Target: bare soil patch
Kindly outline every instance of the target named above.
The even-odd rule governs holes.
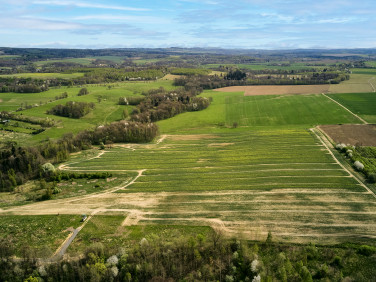
[[[338,143],[342,143],[352,145],[372,146],[376,146],[376,125],[365,124],[357,125],[343,124],[345,125],[322,125],[318,127],[335,142]]]
[[[215,89],[215,91],[224,92],[244,92],[245,97],[246,96],[269,95],[274,95],[297,94],[311,94],[328,93],[330,85],[274,85],[268,86],[262,85],[257,86],[237,86],[227,87]]]
[[[212,143],[207,145],[209,146],[207,147],[223,147],[231,145],[234,145],[234,143]]]
[[[182,75],[178,75],[169,74],[165,75],[162,79],[163,80],[174,80],[174,79],[182,77]]]
[[[195,135],[168,135],[168,138],[175,141],[190,141],[206,139],[213,139],[218,138],[218,136],[207,134],[199,134]]]

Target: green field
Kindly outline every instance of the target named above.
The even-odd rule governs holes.
[[[163,133],[196,132],[212,132],[224,127],[231,127],[235,121],[240,127],[266,126],[287,126],[312,127],[319,124],[346,123],[358,123],[357,119],[342,108],[321,95],[290,95],[256,96],[244,96],[243,92],[231,93],[223,93],[212,91],[206,91],[202,95],[206,97],[212,97],[213,101],[210,107],[204,111],[192,113],[184,113],[174,118],[174,121],[166,120],[158,122],[162,134]]]
[[[210,135],[171,135],[158,145],[134,145],[133,149],[125,148],[113,148],[97,159],[77,161],[68,168],[72,170],[94,171],[105,167],[109,171],[117,171],[123,169],[134,171],[144,169],[143,176],[125,189],[117,191],[119,196],[115,202],[105,199],[96,201],[97,205],[105,205],[107,210],[117,213],[132,213],[135,209],[142,215],[138,223],[142,224],[203,225],[214,225],[219,221],[225,231],[233,234],[240,233],[250,239],[262,240],[270,230],[279,240],[302,242],[314,241],[324,243],[336,243],[350,240],[361,242],[372,236],[375,230],[373,210],[376,204],[372,195],[352,178],[337,164],[313,135],[308,131],[296,129],[277,129],[271,130],[255,130],[249,131],[235,130],[231,133],[218,133]],[[145,203],[153,202],[145,205],[125,200],[140,196]]]
[[[353,68],[352,73],[356,74],[369,75],[374,75],[375,77],[376,73],[376,69],[365,69],[361,68],[359,69],[354,69]]]
[[[341,94],[337,94],[327,95],[329,96],[343,105],[349,109],[356,114],[360,116],[370,123],[376,123],[376,93],[372,92],[373,93],[361,93]]]
[[[84,73],[73,73],[69,74],[59,73],[16,73],[18,74],[0,75],[0,79],[2,77],[18,77],[27,78],[44,79],[53,78],[70,79],[74,78],[83,77],[84,75]]]
[[[10,59],[22,57],[18,55],[0,55],[0,60],[3,59]]]
[[[110,249],[117,251],[119,250],[119,246],[126,247],[130,247],[135,244],[138,244],[142,238],[146,238],[148,240],[156,240],[155,233],[164,240],[168,240],[175,239],[180,237],[185,238],[199,234],[207,235],[210,231],[210,227],[200,226],[196,226],[160,225],[155,225],[121,226],[121,224],[127,215],[122,216],[110,215],[99,215],[92,219],[78,235],[76,243],[70,248],[69,253],[72,254],[79,254],[92,244],[95,242],[103,243]]]
[[[113,63],[121,64],[124,61],[125,57],[117,56],[98,56],[100,57],[95,57],[75,58],[71,58],[61,59],[51,60],[37,61],[36,64],[37,66],[41,66],[53,63],[59,63],[57,62],[68,63],[73,63],[80,64],[86,66],[90,65],[91,64],[96,60],[105,60],[109,61]]]

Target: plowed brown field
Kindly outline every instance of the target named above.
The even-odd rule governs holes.
[[[372,146],[376,146],[376,125],[357,125],[346,124],[342,125],[321,125],[320,129],[324,131],[331,139],[337,143],[341,143],[353,145]]]

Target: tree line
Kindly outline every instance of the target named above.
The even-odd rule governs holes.
[[[200,91],[203,89],[213,89],[231,86],[260,85],[304,85],[327,84],[336,84],[349,79],[349,75],[342,73],[334,73],[326,72],[318,73],[318,72],[299,78],[275,78],[271,76],[264,76],[262,77],[246,73],[240,70],[229,71],[229,73],[223,77],[218,76],[202,75],[189,76],[176,78],[174,81],[174,86],[182,86],[187,90],[195,90]]]
[[[67,160],[70,153],[90,148],[91,145],[98,145],[102,143],[106,144],[110,143],[123,142],[141,143],[153,140],[158,133],[158,128],[155,124],[134,122],[130,121],[122,121],[96,127],[94,130],[88,130],[81,132],[74,136],[73,134],[67,134],[55,141],[51,140],[47,142],[34,147],[21,147],[12,142],[5,148],[0,151],[0,192],[13,191],[16,186],[22,184],[31,179],[43,177],[43,172],[42,165],[48,162],[55,163],[59,163]]]
[[[135,67],[131,69],[121,68],[85,68],[71,69],[66,73],[80,72],[84,73],[84,76],[69,79],[65,78],[50,78],[46,79],[34,78],[10,77],[0,77],[0,92],[3,93],[9,92],[22,93],[38,93],[46,91],[50,89],[50,87],[58,87],[65,86],[70,87],[76,85],[80,85],[106,83],[122,81],[137,80],[154,80],[163,77],[165,74],[161,68],[155,68]]]
[[[49,83],[42,79],[25,78],[9,77],[0,77],[0,92],[4,93],[8,92],[25,93],[38,93],[49,90]]]

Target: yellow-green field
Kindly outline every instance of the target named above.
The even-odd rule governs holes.
[[[59,73],[16,73],[18,74],[0,75],[0,79],[2,77],[16,77],[29,78],[42,79],[55,78],[68,79],[82,77],[84,76],[84,73],[73,73],[69,74]]]

